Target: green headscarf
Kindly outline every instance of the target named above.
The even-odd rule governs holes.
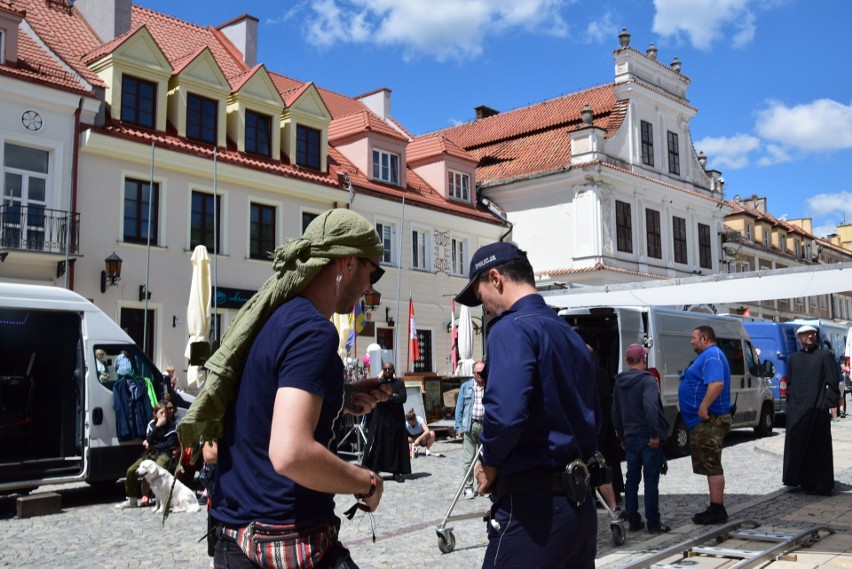
[[[333,209],[322,214],[312,221],[306,229],[302,238],[288,240],[283,246],[279,246],[272,254],[274,273],[241,309],[225,334],[219,348],[204,365],[209,373],[201,392],[178,425],[179,438],[184,447],[195,447],[200,440],[216,440],[224,435],[223,419],[228,406],[235,397],[239,380],[250,348],[260,330],[274,310],[304,289],[317,275],[322,267],[335,258],[350,256],[365,258],[381,256],[384,252],[382,242],[372,224],[359,214],[347,209]]]

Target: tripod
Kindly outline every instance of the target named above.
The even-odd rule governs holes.
[[[342,429],[343,435],[339,441],[337,454],[351,459],[360,463],[362,462],[364,453],[367,445],[367,437],[364,429],[365,417],[346,414],[343,416]]]

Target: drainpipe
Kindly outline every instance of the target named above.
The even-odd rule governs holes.
[[[75,112],[74,135],[71,172],[71,194],[69,197],[69,222],[66,226],[65,277],[65,289],[74,290],[75,264],[70,264],[70,249],[71,225],[76,211],[78,184],[78,171],[80,128],[80,119],[84,98],[80,97],[77,110]],[[79,226],[77,236],[79,242]]]

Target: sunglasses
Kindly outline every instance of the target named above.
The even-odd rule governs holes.
[[[373,285],[377,283],[381,279],[385,272],[385,271],[381,266],[377,264],[369,258],[362,258],[375,268],[371,274],[370,279],[370,284]]]

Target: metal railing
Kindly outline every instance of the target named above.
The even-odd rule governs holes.
[[[66,244],[69,254],[79,254],[79,240],[80,214],[46,208],[42,206],[24,206],[16,204],[1,204],[0,209],[0,248],[17,250],[56,253],[66,253]]]

